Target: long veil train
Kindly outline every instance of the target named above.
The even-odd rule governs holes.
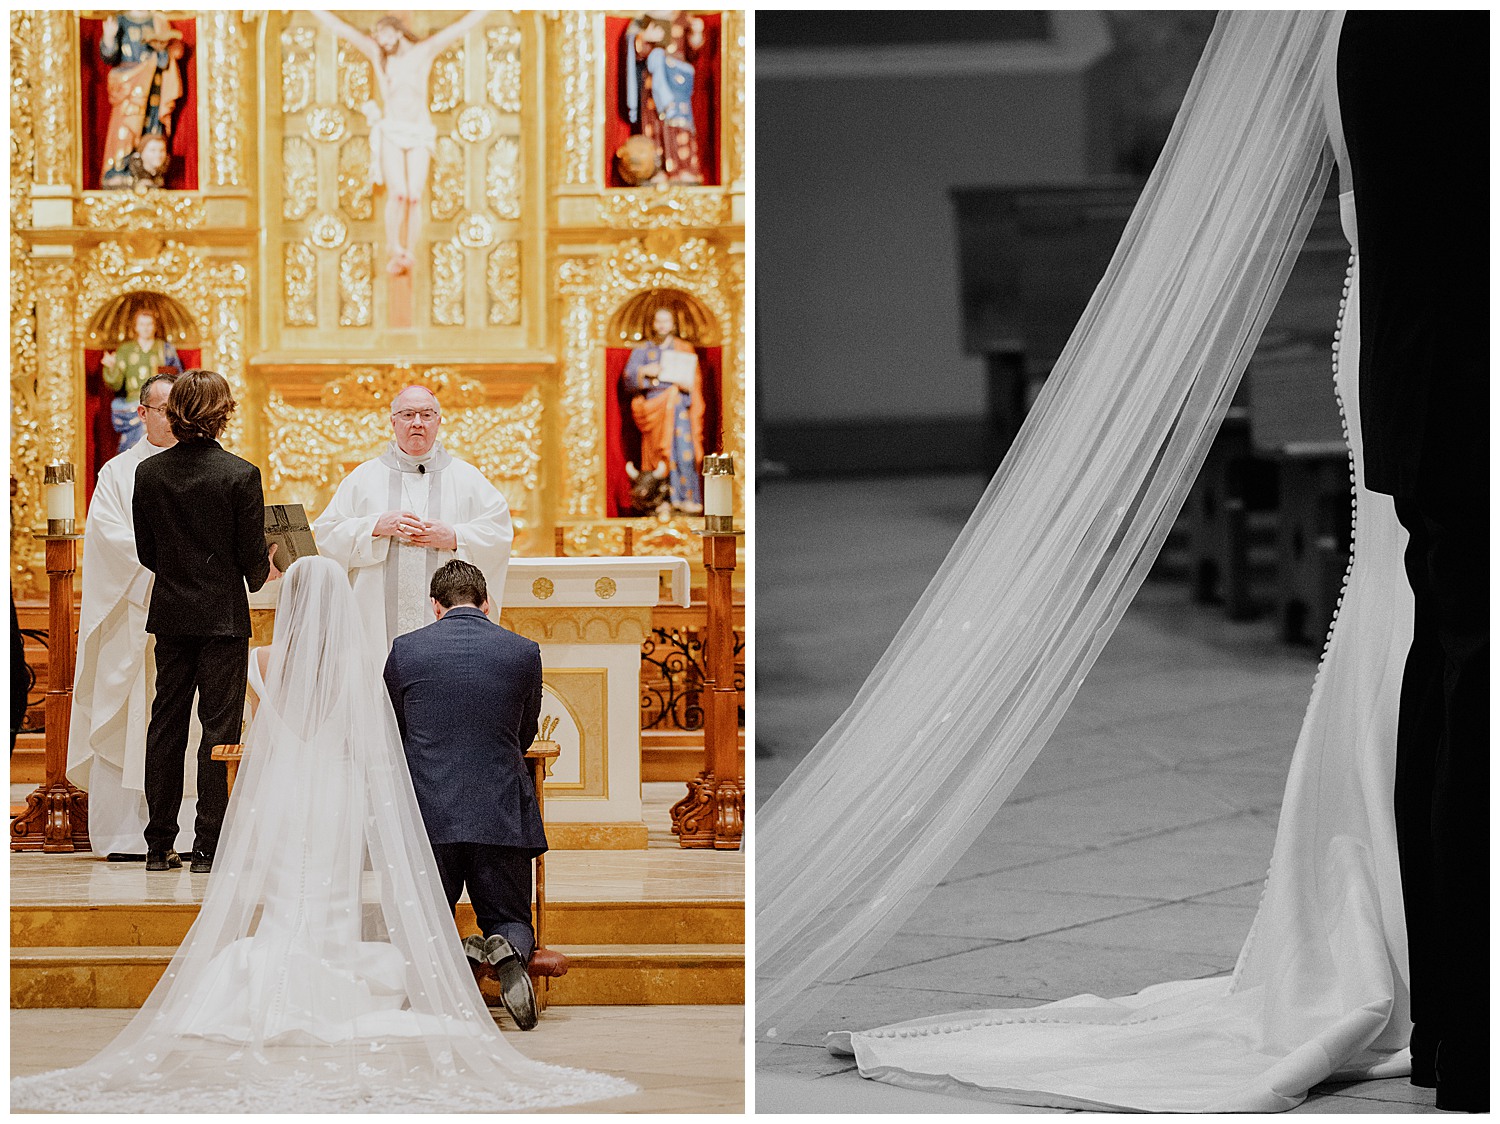
[[[764,1039],[781,1037],[794,1002],[821,982],[840,979],[895,931],[1004,801],[1054,728],[1141,581],[1187,491],[1300,245],[1329,168],[1325,78],[1341,20],[1339,12],[1240,12],[1221,16],[1168,143],[1106,275],[1013,449],[942,568],[848,711],[767,804],[758,833],[757,1022]],[[1115,1002],[1089,996],[1032,1009],[918,1020],[851,1037],[862,1074],[925,1088],[956,1086],[1011,1101],[1167,1110],[1282,1109],[1298,1104],[1310,1086],[1333,1074],[1400,1073],[1407,1033],[1404,939],[1391,810],[1395,690],[1410,632],[1410,601],[1400,567],[1401,533],[1388,498],[1359,490],[1356,556],[1298,745],[1263,905],[1232,978],[1167,984]],[[1347,328],[1340,379],[1353,448],[1359,440]]]
[[[357,604],[342,569],[324,557],[294,562],[282,580],[276,634],[261,696],[200,914],[141,1011],[99,1055],[78,1068],[12,1080],[12,1107],[61,1111],[166,1112],[378,1112],[518,1110],[571,1104],[629,1093],[634,1087],[617,1078],[524,1059],[500,1034],[474,982],[448,913],[384,684],[368,657]]]

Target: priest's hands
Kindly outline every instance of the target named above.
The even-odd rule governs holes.
[[[377,520],[372,532],[373,537],[394,537],[418,546],[434,549],[453,550],[457,548],[456,530],[449,524],[438,521],[427,521],[408,511],[392,511],[384,514]]]

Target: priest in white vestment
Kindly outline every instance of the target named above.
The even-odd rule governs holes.
[[[383,665],[395,637],[433,622],[429,586],[433,572],[454,557],[479,567],[491,591],[491,618],[498,621],[513,532],[506,498],[476,468],[448,454],[439,440],[441,408],[432,391],[416,386],[403,389],[391,402],[394,441],[386,453],[355,468],[340,484],[334,498],[312,526],[319,552],[346,568],[363,613],[372,652]]]
[[[103,464],[88,508],[83,541],[82,594],[67,768],[68,780],[87,791],[91,846],[96,854],[145,858],[144,830],[149,817],[145,794],[145,737],[154,685],[153,640],[145,630],[152,575],[137,559],[131,506],[137,468],[145,459],[176,443],[163,409],[176,375],[157,375],[144,383],[137,412],[145,424],[145,438]],[[195,764],[189,760],[179,823],[187,825],[176,844],[181,851],[191,850],[195,808]]]

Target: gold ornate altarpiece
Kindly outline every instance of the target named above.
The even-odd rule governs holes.
[[[719,137],[723,186],[606,187],[606,33],[604,12],[495,12],[436,60],[427,92],[439,138],[423,212],[423,240],[410,285],[411,327],[391,328],[392,281],[384,269],[381,196],[371,185],[368,125],[359,107],[373,95],[371,63],[303,12],[172,11],[196,19],[198,191],[83,191],[79,20],[110,12],[12,12],[12,471],[19,480],[12,531],[12,577],[18,597],[40,596],[45,587],[41,548],[30,535],[43,521],[42,468],[53,459],[83,463],[84,348],[114,346],[90,331],[125,293],[159,293],[191,327],[204,364],[225,374],[241,404],[224,444],[261,465],[269,495],[320,510],[348,467],[374,454],[389,436],[384,407],[393,389],[415,380],[438,386],[445,406],[444,441],[503,489],[517,520],[517,554],[550,554],[559,527],[570,554],[616,553],[631,525],[637,553],[699,556],[689,519],[605,518],[605,347],[622,345],[621,311],[645,290],[666,289],[694,304],[722,348],[722,446],[744,463],[746,347],[744,273],[745,62],[743,12],[723,12]],[[418,36],[447,25],[461,13],[418,10],[410,14]],[[379,13],[344,13],[349,22],[368,29]]]

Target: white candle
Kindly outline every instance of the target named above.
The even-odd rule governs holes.
[[[44,475],[44,488],[46,515],[49,522],[58,521],[71,521],[75,518],[74,473],[71,463],[63,462],[56,464],[48,465]]]
[[[705,491],[704,511],[707,516],[731,516],[733,512],[733,477],[726,474],[710,475],[704,477]]]

